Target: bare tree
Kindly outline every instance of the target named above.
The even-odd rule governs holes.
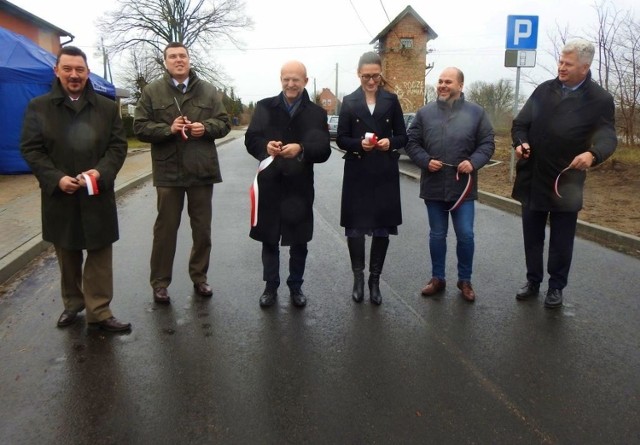
[[[156,56],[156,60],[162,65],[161,52],[169,42],[180,42],[189,48],[192,57],[194,69],[214,81],[218,80],[216,74],[217,70],[212,65],[206,56],[210,51],[214,42],[219,39],[226,39],[238,47],[240,42],[236,37],[237,32],[252,27],[252,20],[244,14],[244,2],[240,0],[118,0],[114,11],[109,12],[99,21],[98,26],[105,38],[105,43],[111,54],[121,54],[126,50],[145,48]]]
[[[507,128],[510,126],[512,117],[512,109],[515,92],[511,81],[506,79],[501,79],[494,83],[479,81],[472,83],[466,90],[465,95],[467,99],[480,105],[484,108],[494,126],[498,128]]]
[[[163,74],[162,61],[158,59],[158,55],[153,53],[150,49],[142,47],[133,47],[128,49],[128,58],[124,64],[125,68],[119,80],[123,83],[125,88],[131,92],[130,103],[136,103],[140,97],[143,89],[146,85]]]
[[[437,100],[437,94],[436,87],[432,85],[428,84],[425,84],[425,104],[433,101]]]
[[[617,127],[627,144],[634,144],[638,137],[636,133],[636,122],[638,118],[640,103],[640,84],[638,78],[640,67],[640,23],[636,21],[630,11],[619,11],[609,0],[604,0],[599,3],[594,4],[598,19],[598,25],[595,32],[595,39],[597,50],[597,78],[601,86],[610,92],[614,97],[617,115]]]

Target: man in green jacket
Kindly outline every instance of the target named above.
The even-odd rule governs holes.
[[[54,244],[61,273],[61,287],[64,310],[57,323],[59,327],[71,325],[77,320],[77,314],[86,308],[86,319],[89,324],[107,331],[128,331],[132,325],[116,320],[109,307],[113,294],[112,245],[119,237],[114,185],[116,175],[122,166],[127,154],[126,136],[116,103],[96,93],[89,79],[89,72],[85,53],[75,47],[67,46],[60,49],[54,69],[57,79],[49,93],[35,98],[30,102],[25,116],[21,140],[21,152],[39,182],[41,190],[43,239]],[[88,251],[83,270],[83,250]]]
[[[134,132],[140,141],[151,142],[153,182],[157,192],[157,205],[158,213],[154,228],[154,237],[152,249],[150,282],[155,303],[170,304],[170,297],[167,289],[171,282],[177,238],[185,196],[187,197],[193,242],[189,263],[189,272],[196,294],[209,298],[213,292],[207,280],[211,248],[211,229],[213,184],[222,181],[214,139],[226,136],[230,130],[230,120],[214,86],[198,77],[191,71],[188,49],[181,43],[172,42],[164,49],[164,58],[167,74],[146,86],[135,110]]]

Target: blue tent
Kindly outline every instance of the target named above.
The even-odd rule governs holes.
[[[56,60],[56,56],[40,47],[27,38],[21,35],[0,27],[0,129],[2,136],[0,140],[0,174],[30,173],[30,169],[22,157],[19,148],[21,129],[25,110],[30,100],[49,91],[55,76],[53,70]],[[104,79],[91,73],[90,78],[94,88],[97,92],[113,99],[115,98],[115,87]]]

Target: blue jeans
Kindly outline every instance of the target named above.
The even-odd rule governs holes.
[[[455,210],[449,213],[448,209],[454,204],[452,202],[434,201],[425,201],[426,205],[430,228],[429,241],[429,246],[432,265],[432,277],[445,280],[445,264],[447,248],[446,239],[448,231],[449,214],[451,217],[457,240],[456,250],[458,263],[458,281],[471,281],[472,267],[474,252],[474,235],[473,228],[474,224],[475,208],[475,200],[466,200]]]

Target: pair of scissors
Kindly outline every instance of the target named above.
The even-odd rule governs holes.
[[[174,97],[174,101],[177,107],[179,113],[185,124],[182,128],[181,131],[182,136],[183,140],[187,140],[188,139],[188,135],[186,133],[187,124],[186,123],[187,122],[185,117],[182,112],[181,108],[176,98],[177,97]]]

